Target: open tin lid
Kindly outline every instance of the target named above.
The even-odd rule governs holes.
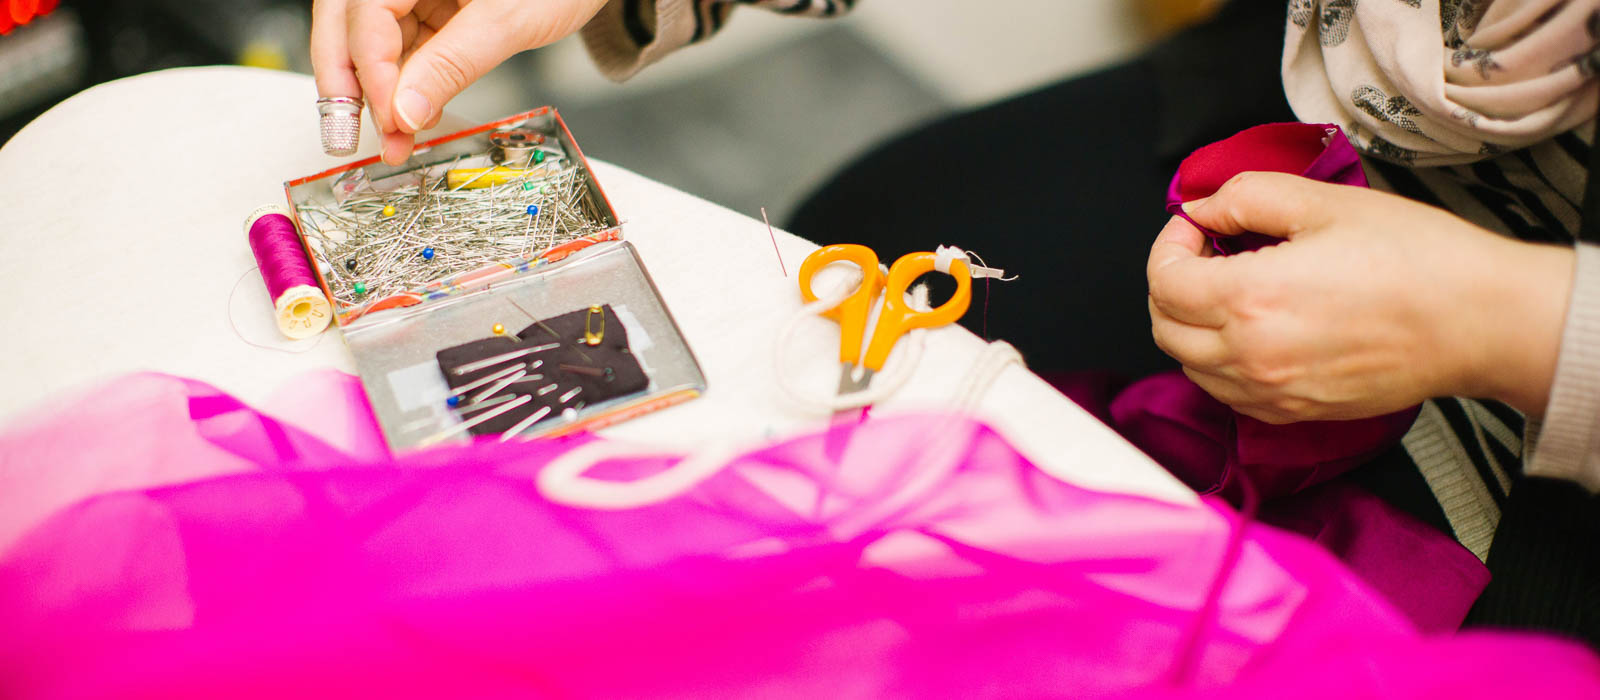
[[[418,144],[407,163],[389,167],[374,156],[284,183],[286,195],[320,285],[333,303],[336,323],[342,328],[384,311],[433,303],[560,260],[591,244],[622,239],[621,223],[564,121],[553,107],[543,107]],[[472,267],[446,272],[404,288],[364,288],[359,271],[345,269],[335,250],[351,221],[329,219],[327,215],[355,197],[409,189],[452,194],[496,181],[493,176],[501,172],[558,173],[568,169],[581,177],[575,204],[593,224],[576,235],[528,237],[528,245],[487,257]],[[379,213],[367,212],[366,221],[375,225],[387,215],[401,221],[411,213],[390,211]],[[529,189],[526,202],[507,203],[514,210],[529,203],[528,212],[539,209],[538,189]],[[524,184],[536,183],[541,178],[530,175]],[[515,235],[519,226],[512,224],[506,233]]]

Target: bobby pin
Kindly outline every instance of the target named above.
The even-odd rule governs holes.
[[[506,442],[520,434],[523,431],[549,414],[552,409],[548,406],[544,406],[504,432],[500,438],[500,442]]]
[[[502,370],[456,388],[451,392],[451,396],[459,396],[480,387],[519,371],[522,368],[514,366]]]
[[[457,406],[455,410],[462,414],[468,413],[499,405],[515,399],[517,394],[508,394],[491,398],[482,402]]]
[[[497,382],[493,385],[471,398],[471,403],[478,403],[494,395],[525,374],[525,370],[520,370]]]
[[[564,363],[557,365],[561,370],[590,377],[602,377],[605,373],[603,369],[579,365],[574,365]]]
[[[522,405],[532,400],[531,396],[523,395],[516,399],[477,416],[471,419],[445,429],[422,440],[417,443],[418,447],[428,446],[493,419]]]
[[[533,353],[542,352],[559,347],[560,343],[551,343],[529,348],[513,351],[456,367],[452,371],[455,375],[459,376],[509,361]]]

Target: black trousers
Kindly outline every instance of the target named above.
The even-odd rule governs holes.
[[[1277,0],[1234,0],[1213,20],[1178,35],[1132,61],[923,126],[877,148],[840,173],[804,203],[787,228],[820,243],[850,242],[869,245],[886,261],[943,243],[975,251],[1019,280],[979,285],[964,324],[978,334],[1015,344],[1037,373],[1109,369],[1132,379],[1178,366],[1151,341],[1144,270],[1150,244],[1168,217],[1163,208],[1167,184],[1181,159],[1196,148],[1257,124],[1295,120],[1283,97],[1279,69],[1285,21],[1284,4]],[[1570,484],[1521,479],[1506,506],[1488,561],[1494,579],[1467,620],[1468,624],[1536,628],[1584,639],[1600,648],[1600,502]],[[1398,446],[1345,477],[1446,533],[1453,533],[1442,509],[1406,452]],[[937,299],[943,275],[929,276]]]
[[[1212,21],[1171,39],[1133,61],[923,126],[865,155],[810,197],[788,225],[791,231],[821,243],[850,242],[868,245],[887,263],[905,253],[948,243],[972,250],[1019,279],[979,285],[965,323],[976,333],[1015,344],[1036,372],[1109,368],[1134,377],[1176,367],[1151,341],[1144,270],[1150,244],[1168,217],[1163,208],[1166,186],[1180,160],[1195,148],[1259,123],[1293,120],[1282,94],[1279,68],[1285,22],[1284,5],[1278,1],[1238,0]],[[937,299],[943,276],[929,275]]]

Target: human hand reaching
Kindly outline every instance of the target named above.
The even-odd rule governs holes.
[[[314,0],[311,45],[312,60],[319,96],[364,98],[382,138],[382,159],[395,166],[409,158],[416,133],[437,124],[445,104],[477,79],[516,53],[550,44],[579,30],[605,5],[605,0]]]
[[[1213,255],[1204,233],[1178,216],[1169,221],[1153,245],[1147,267],[1152,334],[1160,347],[1183,364],[1185,373],[1210,394],[1244,414],[1270,423],[1363,418],[1396,411],[1434,396],[1463,395],[1501,399],[1534,416],[1543,412],[1555,368],[1573,275],[1572,249],[1524,243],[1498,236],[1438,209],[1380,192],[1275,173],[1245,173],[1229,181],[1210,198],[1189,203],[1184,210],[1197,222],[1222,236],[1251,231],[1286,239],[1278,245],[1225,257]]]

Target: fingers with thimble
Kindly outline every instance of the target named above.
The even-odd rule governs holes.
[[[359,145],[362,104],[361,98],[351,97],[322,97],[317,100],[321,143],[325,154],[332,156],[348,156],[356,152]]]
[[[348,2],[344,0],[315,0],[312,7],[313,19],[310,45],[318,96],[317,105],[321,143],[326,155],[343,157],[354,154],[359,145],[364,93],[351,60],[345,25]]]

